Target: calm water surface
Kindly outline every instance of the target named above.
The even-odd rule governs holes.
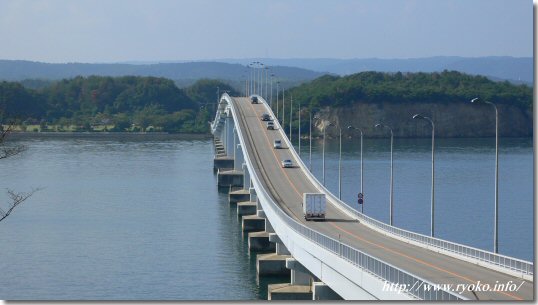
[[[493,251],[495,164],[495,138],[485,139],[436,139],[435,162],[435,233],[437,237],[487,250]],[[500,139],[499,160],[499,253],[532,261],[534,256],[533,157],[532,138],[522,139]],[[431,141],[427,139],[395,139],[393,147],[393,225],[424,234],[430,235],[431,185]],[[363,159],[364,193],[365,200],[364,213],[383,222],[389,222],[390,166],[390,139],[364,139]],[[360,190],[360,143],[358,139],[342,138],[342,200],[358,209],[357,194]],[[338,196],[338,140],[328,140],[326,150],[326,186]],[[312,170],[321,182],[322,175],[321,140],[313,144]],[[309,161],[308,141],[302,143],[302,158],[308,167]]]
[[[0,224],[0,271],[0,299],[50,299],[235,300],[266,299],[267,282],[283,282],[287,279],[271,279],[256,283],[255,254],[249,254],[246,237],[242,232],[234,207],[228,206],[226,192],[218,190],[212,168],[213,151],[211,139],[176,136],[108,136],[23,137],[14,141],[28,146],[28,152],[0,162],[1,187],[24,191],[37,187],[44,187]],[[437,236],[486,249],[492,248],[494,150],[491,139],[474,140],[438,140],[436,160]],[[529,260],[533,258],[532,144],[530,139],[503,139],[500,157],[500,252]],[[430,178],[430,143],[426,140],[396,140],[394,158],[394,221],[396,225],[423,233],[429,233]],[[365,213],[383,221],[388,220],[389,142],[382,140],[365,140],[364,165]],[[358,144],[346,138],[343,151],[343,199],[353,206],[359,183]],[[337,193],[338,143],[330,140],[327,149],[327,186]],[[313,149],[313,172],[321,176],[320,142]],[[303,143],[303,158],[308,165],[308,147]],[[5,192],[0,192],[1,203],[7,199]]]

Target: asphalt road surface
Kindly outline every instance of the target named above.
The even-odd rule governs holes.
[[[283,149],[273,149],[273,143],[275,139],[282,139],[283,135],[280,130],[267,130],[265,122],[261,121],[261,116],[266,110],[264,104],[251,104],[249,99],[244,97],[234,97],[235,103],[239,112],[238,124],[240,124],[246,138],[245,147],[253,159],[254,169],[268,192],[286,213],[298,221],[311,228],[375,257],[433,283],[440,284],[467,285],[479,283],[479,285],[489,284],[491,288],[500,284],[514,283],[519,287],[519,291],[480,291],[463,293],[468,299],[491,300],[533,300],[533,282],[531,282],[441,254],[388,237],[363,225],[357,220],[351,218],[330,204],[327,205],[326,221],[305,221],[302,210],[302,194],[307,192],[314,193],[318,192],[300,168],[282,168],[281,161],[285,159],[291,159],[295,165],[299,163],[294,159],[283,141]]]

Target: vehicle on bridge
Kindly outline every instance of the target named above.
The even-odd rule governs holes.
[[[261,117],[261,120],[264,121],[269,121],[271,120],[271,116],[269,114],[265,113],[263,113]]]
[[[251,99],[251,103],[253,104],[257,104],[259,103],[258,100],[257,96],[251,96],[250,99]]]
[[[267,121],[267,128],[268,130],[272,130],[276,129],[274,127],[274,122],[272,121]]]
[[[285,159],[284,161],[283,159],[281,163],[283,168],[289,168],[293,167],[293,164],[291,160],[289,159]]]
[[[281,149],[282,147],[282,141],[280,140],[274,140],[274,145],[272,146],[276,149]]]
[[[325,194],[321,193],[303,193],[303,200],[302,204],[304,216],[305,220],[324,220],[326,212],[326,198]]]

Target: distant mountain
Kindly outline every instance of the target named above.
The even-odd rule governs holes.
[[[58,64],[24,61],[0,60],[0,80],[19,81],[29,79],[36,80],[55,80],[80,76],[89,76],[93,75],[100,76],[147,76],[162,77],[173,79],[178,84],[190,85],[199,79],[207,78],[231,81],[238,84],[246,79],[248,71],[245,65],[219,62],[197,62],[142,64],[126,64],[122,63],[104,64],[72,63]],[[296,67],[274,66],[271,72],[276,74],[282,82],[292,85],[317,78],[324,74]]]
[[[246,66],[253,61],[259,61],[271,67],[271,72],[275,74],[285,87],[293,86],[319,77],[325,74],[347,75],[367,71],[390,72],[440,72],[444,70],[457,71],[473,75],[482,75],[496,81],[508,80],[513,83],[532,85],[534,80],[533,67],[533,58],[529,57],[518,58],[512,57],[478,57],[474,58],[464,57],[439,56],[439,57],[402,59],[332,59],[328,58],[308,59],[218,59],[211,61],[187,61],[147,62],[112,63],[103,64],[81,63],[52,64],[48,63],[24,61],[0,60],[0,80],[17,81],[32,79],[28,83],[33,87],[42,85],[34,80],[55,80],[80,76],[127,76],[125,75],[162,77],[173,79],[179,87],[191,86],[196,80],[203,78],[217,79],[228,82],[238,89],[242,88],[248,72]]]
[[[326,58],[310,59],[273,59],[269,58],[256,60],[268,65],[277,65],[297,67],[310,70],[326,73],[332,73],[340,75],[347,75],[367,71],[390,72],[439,72],[445,70],[452,70],[474,75],[481,75],[489,77],[494,80],[508,80],[515,83],[521,83],[532,84],[534,80],[533,75],[533,57],[527,57],[520,58],[510,57],[478,57],[474,58],[462,57],[439,56],[438,57],[400,59],[380,59],[376,58],[364,59],[330,59]],[[221,62],[247,64],[255,60],[253,59],[220,59],[215,61]]]

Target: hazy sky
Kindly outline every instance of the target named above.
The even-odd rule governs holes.
[[[0,59],[20,59],[51,62],[102,62],[160,60],[199,60],[223,58],[372,58],[408,58],[444,55],[471,56],[502,56],[531,57],[533,49],[533,4],[530,0],[268,0],[5,0],[0,0]]]

